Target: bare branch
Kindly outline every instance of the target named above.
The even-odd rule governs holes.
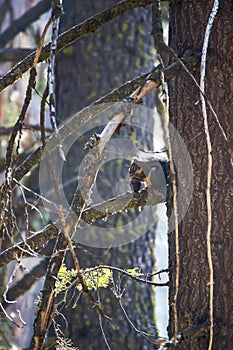
[[[33,67],[30,69],[30,73],[27,87],[26,94],[22,108],[19,116],[13,128],[10,138],[8,142],[6,157],[6,165],[5,163],[6,171],[6,185],[10,186],[12,179],[12,174],[15,169],[15,165],[12,167],[12,155],[16,137],[18,134],[18,141],[16,147],[16,158],[19,153],[19,148],[22,135],[22,130],[25,117],[27,111],[32,97],[32,91],[34,87],[35,89],[37,71],[36,73],[36,67],[41,52],[45,37],[51,23],[51,16],[46,24],[41,37],[38,48],[35,55],[33,63]]]
[[[15,300],[20,296],[27,292],[38,279],[45,275],[48,263],[47,259],[44,259],[37,265],[28,273],[20,280],[11,287],[7,292],[7,299],[10,300]],[[9,305],[8,303],[3,303],[3,307],[6,309]]]
[[[69,30],[61,34],[58,38],[57,47],[57,51],[61,50],[66,46],[70,44],[82,36],[95,32],[99,28],[110,21],[128,11],[138,7],[144,7],[154,2],[151,0],[127,0],[117,4],[106,10],[87,19],[81,23],[73,27]],[[26,57],[23,61],[18,64],[9,72],[0,79],[0,91],[12,84],[17,80],[21,78],[22,74],[32,67],[34,59],[35,52],[30,55]],[[47,60],[50,54],[50,42],[43,49],[39,59],[39,62]]]
[[[39,249],[43,249],[44,245],[48,243],[49,240],[55,238],[58,234],[58,230],[56,226],[52,224],[50,224],[41,231],[33,235],[29,238],[27,240],[27,245],[34,251],[38,251]],[[3,251],[0,255],[0,268],[4,266],[10,262],[11,261],[17,259],[17,258],[21,253],[25,246],[25,242],[21,242]],[[27,253],[23,255],[27,257]]]
[[[25,122],[21,130],[41,131],[41,126],[37,125],[33,125],[25,124]],[[13,127],[0,127],[0,136],[9,136],[9,134],[13,131]],[[54,131],[50,128],[45,128],[45,132],[50,133],[51,133]]]
[[[16,152],[18,155],[18,151],[20,139],[22,135],[22,128],[25,116],[32,97],[32,89],[34,88],[36,79],[36,70],[33,66],[30,71],[30,74],[27,87],[26,94],[22,108],[19,116],[15,125],[14,126],[8,143],[6,157],[6,171],[12,167],[12,157],[13,149],[15,142],[15,140],[18,133],[19,135],[19,140],[17,145]]]
[[[93,116],[92,112],[91,114],[92,108],[96,114],[97,110],[92,107],[111,102],[117,102],[125,98],[130,95],[145,82],[147,77],[149,77],[144,89],[141,90],[140,99],[144,96],[145,91],[149,92],[154,89],[161,85],[161,75],[159,69],[154,69],[150,72],[139,76],[128,82],[97,100],[87,107],[78,113],[81,119],[85,118],[85,122],[86,121],[90,120]],[[19,181],[39,162],[43,153],[43,147],[40,147],[30,155],[28,157],[15,171],[15,178]],[[164,69],[164,75],[166,79],[170,79],[176,76],[180,69],[181,65],[178,60]],[[199,54],[196,54],[189,50],[182,56],[182,61],[191,67],[195,66],[199,60]],[[2,129],[3,135],[6,131]],[[146,86],[148,83],[148,90]],[[50,129],[45,131],[51,131]],[[0,131],[1,134],[1,128]]]
[[[34,52],[35,52],[36,49],[24,48],[0,48],[0,62],[14,62],[16,63],[24,59],[25,59],[25,57]]]
[[[147,193],[142,191],[141,193],[137,193],[133,195],[132,193],[127,193],[112,199],[103,203],[84,210],[82,214],[82,218],[81,225],[88,223],[93,224],[96,220],[108,217],[122,211],[132,208],[138,208],[147,205],[151,206],[156,205],[160,203],[164,203],[166,199],[164,198],[162,194],[157,193],[157,196],[155,193],[147,198]],[[38,251],[42,249],[50,240],[56,238],[59,232],[59,231],[55,224],[50,224],[42,230],[27,239],[27,245],[30,246],[33,251]],[[19,256],[21,252],[25,245],[25,242],[21,242],[7,249],[0,254],[0,268],[4,266],[14,259]]]
[[[145,198],[142,192],[136,200],[135,196],[131,202],[127,194],[119,197],[110,201],[111,203],[106,202],[106,205],[100,203],[100,208],[94,207],[83,212],[84,221],[91,223],[100,218],[107,217],[113,213],[117,213],[118,211],[133,207],[140,207],[145,205]],[[80,111],[78,115],[81,121],[86,121],[91,119],[93,115],[92,109],[96,112],[96,106],[105,102],[114,101],[118,101],[122,98],[127,96],[131,93],[143,83],[144,83],[149,74],[145,74],[141,76],[134,79],[134,80],[123,85],[118,89],[98,100],[89,106]],[[48,240],[56,237],[58,233],[58,229],[54,225],[50,225],[32,237],[28,239],[28,243],[33,250],[43,246]],[[19,182],[26,173],[32,169],[40,160],[44,149],[40,146],[36,151],[29,156],[15,171],[15,177]],[[0,267],[5,265],[15,258],[17,254],[19,254],[25,243],[21,243],[21,244],[8,249],[8,250],[0,255],[4,259],[1,259],[2,265],[0,261]],[[176,62],[164,69],[165,77],[170,78],[176,75],[180,68],[180,62]],[[153,69],[149,75],[149,81],[155,82],[154,87],[158,87],[161,83],[161,74],[159,70]],[[198,55],[193,54],[189,51],[182,59],[192,66],[196,64],[199,58]],[[164,198],[154,197],[155,200],[152,204],[149,197],[146,202],[149,205],[155,205],[164,202]],[[128,207],[124,205],[124,201],[128,203]],[[106,206],[110,206],[108,210],[106,213]],[[72,125],[72,119],[69,126]]]
[[[43,148],[44,147],[40,146],[32,153],[21,163],[19,167],[16,168],[14,176],[17,180],[18,181],[20,181],[32,168],[38,164],[40,160],[43,153]],[[12,186],[14,186],[13,183]]]
[[[45,336],[47,330],[51,325],[55,310],[54,308],[55,294],[55,289],[56,277],[58,274],[61,265],[64,259],[65,251],[67,246],[67,242],[64,236],[60,234],[55,245],[53,254],[50,260],[43,289],[41,292],[41,297],[39,305],[33,325],[34,331],[32,336],[31,343],[28,349],[41,349],[43,345]]]
[[[161,17],[161,13],[160,0],[155,0],[152,7],[152,33],[155,47],[158,53],[158,54],[162,56],[163,51],[167,49],[165,42],[164,44],[163,35],[163,27]]]

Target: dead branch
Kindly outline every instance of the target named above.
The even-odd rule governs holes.
[[[103,25],[126,12],[138,7],[144,7],[154,2],[151,0],[126,0],[115,5],[106,10],[87,19],[81,23],[73,27],[69,30],[61,34],[58,38],[57,47],[57,51],[62,50],[66,46],[83,36],[94,32]],[[5,75],[0,79],[0,91],[12,84],[17,80],[21,78],[22,74],[32,67],[34,59],[35,52],[28,56],[21,62],[14,67]],[[50,54],[50,43],[43,48],[40,56],[39,61],[40,62],[47,60]]]

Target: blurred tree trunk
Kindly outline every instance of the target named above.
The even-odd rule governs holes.
[[[147,71],[152,67],[150,9],[139,8],[106,25],[95,33],[79,40],[74,45],[67,47],[57,58],[57,87],[58,115],[60,120],[64,120],[71,115],[118,86],[137,75]],[[93,350],[106,348],[99,324],[98,317],[95,310],[91,309],[88,299],[82,298],[77,308],[72,309],[72,302],[67,309],[62,310],[69,324],[67,335],[80,350]],[[112,350],[121,348],[128,349],[146,349],[151,348],[151,344],[144,338],[133,330],[120,308],[118,301],[110,291],[103,293],[101,290],[101,300],[104,312],[112,318],[112,323],[104,323],[104,330]],[[144,271],[152,271],[154,267],[154,232],[148,232],[145,237],[123,247],[106,250],[96,249],[87,247],[94,255],[102,257],[105,263],[125,268],[140,266]],[[145,329],[154,327],[154,317],[153,292],[151,287],[130,282],[127,286],[123,299],[128,314],[133,323],[140,329]],[[118,1],[81,1],[71,2],[67,0],[63,4],[66,15],[62,19],[61,29],[62,31],[117,2]],[[83,267],[96,265],[98,261],[78,250],[77,254]],[[77,150],[69,154],[70,172],[73,164],[79,164]],[[113,188],[112,170],[106,181],[108,187]],[[78,153],[82,154],[85,141],[80,145]],[[147,100],[151,107],[154,100]],[[152,330],[156,336],[156,330]]]
[[[169,83],[170,109],[170,121],[177,129],[184,141],[192,158],[194,174],[194,186],[193,197],[187,213],[179,227],[180,265],[179,291],[177,300],[178,322],[178,330],[207,321],[209,317],[209,270],[207,258],[207,244],[206,240],[207,222],[206,196],[207,170],[207,149],[202,117],[201,104],[196,103],[199,99],[199,91],[186,72],[182,70],[176,78]],[[231,169],[229,144],[225,140],[213,114],[207,106],[209,128],[212,146],[213,166],[211,185],[212,207],[212,221],[211,244],[214,274],[214,336],[212,349],[231,349],[233,340],[232,281],[232,238],[230,234],[230,193]],[[206,88],[206,95],[217,113],[219,120],[229,139],[232,122],[232,83],[231,79],[233,50],[231,40],[233,33],[231,20],[233,7],[231,2],[227,0],[219,1],[219,9],[211,33],[207,57]],[[213,2],[207,0],[201,1],[185,0],[183,1],[170,1],[170,22],[169,33],[170,45],[180,56],[188,49],[195,49],[201,52],[205,30]],[[209,334],[208,330],[207,333],[190,341],[190,345],[180,343],[178,349],[208,350]],[[170,266],[175,266],[175,252],[174,231],[169,236],[170,254]],[[170,306],[174,299],[175,287],[175,270],[172,276],[172,286],[170,290]],[[173,306],[170,310],[170,336],[174,335],[174,321]],[[198,82],[200,74],[199,69],[192,72]]]

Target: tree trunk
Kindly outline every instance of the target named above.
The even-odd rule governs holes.
[[[179,290],[177,301],[178,327],[179,331],[189,326],[201,324],[209,320],[209,299],[210,295],[209,280],[210,273],[207,257],[207,214],[206,195],[207,173],[207,146],[203,123],[201,104],[197,103],[200,98],[200,93],[188,74],[183,69],[176,78],[169,83],[170,111],[170,121],[176,128],[185,142],[192,160],[194,175],[194,184],[193,195],[190,206],[186,215],[179,227],[179,249],[180,253]],[[212,146],[213,168],[211,183],[212,213],[211,247],[214,272],[214,336],[212,349],[232,349],[233,336],[232,287],[232,238],[230,234],[230,216],[231,212],[230,201],[230,144],[226,142],[213,114],[207,105],[209,130]],[[232,2],[224,0],[219,3],[219,9],[211,31],[207,59],[207,68],[205,82],[206,89],[205,94],[212,105],[229,140],[230,136],[232,96],[232,84],[231,80],[233,51],[231,41],[233,33],[232,24]],[[180,1],[170,1],[170,11],[169,44],[180,56],[188,49],[201,51],[206,27],[213,2],[205,0],[201,1],[188,0]],[[209,339],[209,330],[205,334],[190,340],[189,347],[181,342],[178,349],[208,349]],[[174,231],[169,235],[170,255],[169,262],[172,267],[176,265]],[[175,288],[175,268],[171,274],[172,284],[170,291],[170,306],[174,300]],[[174,334],[174,309],[171,305],[169,331],[171,338]],[[199,83],[200,69],[191,72]]]
[[[151,38],[150,10],[141,8],[124,15],[119,19],[113,21],[92,35],[82,38],[73,45],[68,47],[58,56],[57,67],[57,89],[58,111],[59,117],[63,120],[90,103],[135,76],[147,71],[152,67]],[[91,308],[88,301],[84,297],[79,301],[77,309],[72,309],[72,303],[62,311],[67,319],[69,326],[67,335],[80,350],[84,349],[93,350],[106,348],[96,311]],[[101,291],[101,302],[105,313],[112,318],[112,322],[103,324],[105,333],[112,349],[146,349],[151,348],[151,344],[143,337],[135,332],[125,317],[116,298],[111,291]],[[154,264],[153,252],[154,248],[154,229],[144,237],[132,243],[122,247],[103,250],[86,247],[91,253],[103,259],[105,263],[124,268],[130,268],[140,266],[144,272],[153,270]],[[130,282],[127,286],[122,300],[130,319],[140,329],[150,329],[156,335],[154,321],[153,296],[154,292],[151,287]],[[64,1],[64,8],[66,15],[62,19],[61,31],[106,8],[117,1],[99,1],[76,1],[76,7],[69,1]],[[77,254],[81,262],[82,267],[92,266],[98,263],[93,257],[84,254],[78,249]],[[69,154],[69,172],[74,164],[79,165],[79,154],[83,152],[85,140],[79,146],[78,151]],[[112,175],[112,168],[108,176],[105,175],[105,185],[112,189],[114,182]],[[115,220],[124,221],[124,214],[120,214]],[[125,287],[126,279],[123,284]]]

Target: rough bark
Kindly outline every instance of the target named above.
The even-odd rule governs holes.
[[[177,303],[178,319],[178,330],[208,321],[209,313],[209,269],[207,259],[207,244],[206,239],[207,221],[206,198],[207,150],[200,103],[196,103],[199,99],[199,92],[189,76],[183,70],[173,81],[169,82],[170,110],[170,120],[181,135],[188,149],[192,159],[194,174],[194,184],[193,197],[187,213],[179,227],[180,261],[180,268],[179,291]],[[211,184],[212,208],[213,218],[211,236],[211,244],[214,272],[214,334],[213,349],[231,349],[233,338],[232,332],[233,326],[232,297],[232,238],[230,234],[231,221],[230,192],[231,178],[230,145],[224,138],[213,114],[208,107],[208,121],[212,146],[213,166],[213,172]],[[219,8],[211,33],[207,59],[206,90],[206,95],[216,112],[229,141],[232,124],[232,83],[230,79],[232,68],[232,47],[231,40],[233,32],[231,22],[232,4],[229,0],[220,1]],[[201,52],[205,29],[213,2],[207,1],[185,1],[170,1],[170,24],[169,35],[171,47],[180,55],[187,49],[196,49]],[[208,349],[209,333],[207,333],[190,341],[189,346],[185,343],[178,346],[179,349]],[[169,236],[170,252],[170,266],[175,266],[175,254],[174,231]],[[174,321],[173,306],[170,310],[170,323],[169,328],[170,336],[174,335]],[[171,276],[173,282],[170,291],[170,304],[174,299],[175,271]],[[199,82],[200,70],[191,71]]]

